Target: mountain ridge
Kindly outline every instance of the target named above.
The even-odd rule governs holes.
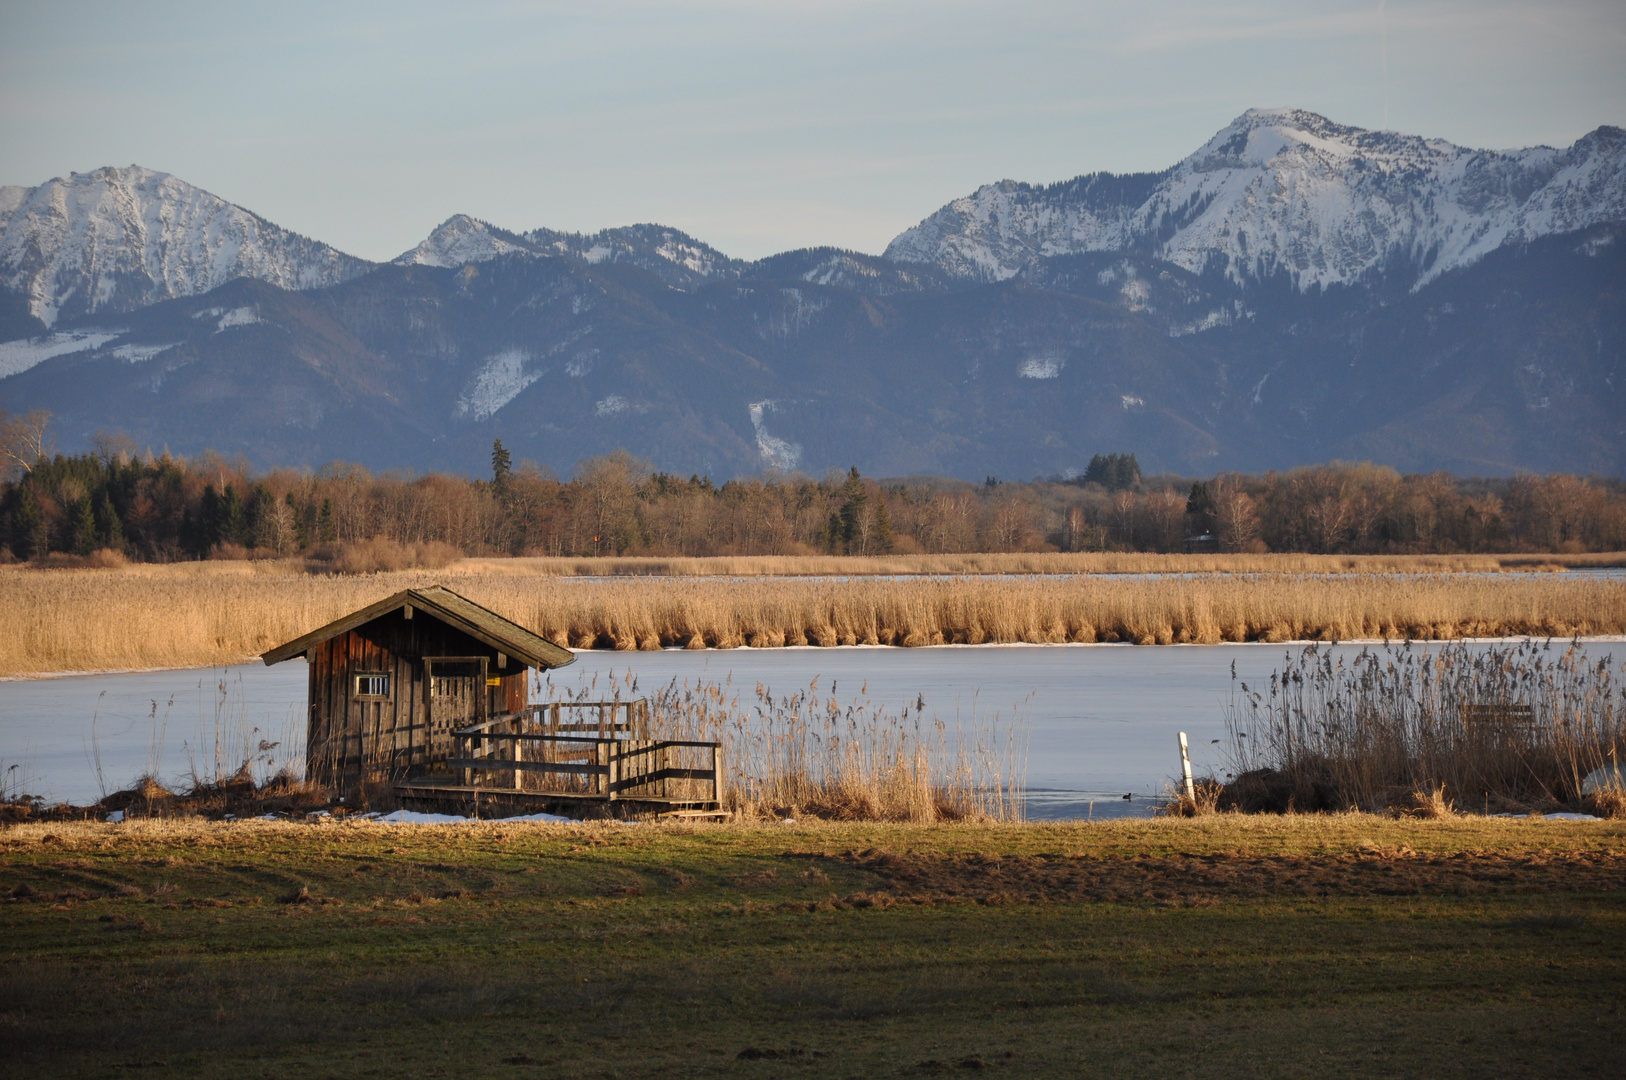
[[[276,225],[254,213],[163,172],[133,165],[125,168],[107,167],[50,180],[33,188],[0,187],[0,284],[21,299],[28,316],[48,331],[61,320],[121,313],[174,297],[203,293],[237,277],[250,277],[288,288],[319,288],[368,272],[373,264]]]
[[[1252,110],[1161,173],[1089,174],[1042,187],[1005,180],[948,203],[876,255],[818,247],[740,261],[673,227],[642,223],[586,233],[510,230],[458,213],[389,264],[353,260],[161,174],[142,171],[160,213],[120,212],[117,177],[78,174],[105,213],[75,216],[60,184],[61,213],[33,212],[20,235],[44,236],[24,292],[4,286],[16,266],[0,258],[0,392],[9,408],[50,408],[66,445],[89,445],[98,430],[125,430],[143,444],[252,453],[269,466],[349,458],[376,467],[481,469],[492,439],[563,472],[581,458],[623,446],[672,471],[728,475],[858,465],[870,475],[1069,475],[1097,452],[1136,452],[1145,468],[1205,475],[1358,457],[1409,469],[1626,471],[1626,131],[1603,126],[1564,148],[1472,152],[1440,140],[1353,128],[1301,110]],[[0,240],[10,242],[19,207],[41,189],[5,189],[0,200]],[[29,313],[41,301],[56,303],[51,327]],[[89,222],[75,256],[71,221]]]

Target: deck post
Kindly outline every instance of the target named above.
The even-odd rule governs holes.
[[[523,713],[514,718],[515,736],[513,740],[513,760],[516,766],[513,772],[513,786],[516,791],[523,789],[523,771],[519,766],[523,759],[523,741],[519,736],[524,732]]]
[[[614,740],[606,740],[600,743],[604,750],[604,758],[607,769],[605,776],[605,796],[607,801],[613,801],[615,797],[615,785],[618,780],[615,749],[616,745]]]
[[[720,741],[713,749],[713,794],[718,810],[722,809],[725,789],[724,773],[723,768],[725,759]]]

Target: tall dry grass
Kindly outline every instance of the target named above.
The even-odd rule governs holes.
[[[1350,660],[1309,645],[1272,675],[1268,686],[1240,688],[1227,714],[1232,754],[1239,772],[1225,800],[1243,810],[1399,810],[1422,817],[1450,816],[1454,808],[1479,810],[1548,809],[1579,804],[1583,778],[1626,754],[1626,664],[1592,656],[1573,644],[1525,641],[1475,650],[1460,642],[1437,648],[1407,644],[1364,649]]]
[[[866,687],[847,699],[838,698],[833,679],[822,690],[819,678],[792,693],[776,695],[762,682],[746,693],[725,682],[673,680],[650,693],[650,728],[638,737],[721,742],[726,776],[726,807],[745,819],[810,816],[831,820],[935,822],[944,821],[1019,821],[1023,818],[1028,727],[1018,707],[1009,716],[980,710],[951,721],[926,714],[923,699],[893,709],[869,697]],[[545,700],[629,700],[641,695],[636,677],[629,672],[601,687],[597,681],[569,692],[549,683]],[[675,767],[703,767],[704,751],[668,762]]]
[[[784,556],[652,557],[537,557],[468,560],[464,565],[496,573],[555,576],[836,577],[952,575],[1240,573],[1342,574],[1347,573],[1492,573],[1510,570],[1556,569],[1571,566],[1613,566],[1626,564],[1626,553],[1594,555],[1429,555],[1173,554],[1100,552],[919,554],[872,556],[804,555]]]
[[[1626,633],[1626,583],[1550,575],[1211,575],[1153,578],[1032,577],[745,579],[646,578],[584,581],[460,563],[442,569],[357,576],[313,576],[276,564],[214,562],[101,570],[45,571],[0,567],[0,674],[206,665],[241,661],[403,588],[441,583],[562,645],[622,649],[938,644],[1127,642],[1149,644],[1260,641],[1599,635]]]

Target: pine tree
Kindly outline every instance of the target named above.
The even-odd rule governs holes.
[[[305,515],[301,512],[292,490],[285,495],[285,502],[291,513],[294,525],[296,546],[299,550],[304,551],[309,547],[309,532]]]
[[[832,510],[825,524],[822,537],[823,544],[830,553],[835,554],[841,553],[843,542],[842,538],[843,530],[842,518],[838,512]]]
[[[893,546],[893,537],[888,515],[885,498],[883,497],[877,500],[876,509],[876,547],[878,552],[886,553],[891,551]]]
[[[841,536],[849,552],[854,541],[861,535],[862,525],[862,515],[868,498],[856,466],[852,466],[842,489],[844,501],[839,514],[841,526]]]
[[[511,472],[511,454],[503,445],[500,439],[494,440],[491,459],[492,463],[493,486],[499,493],[504,492]]]
[[[96,507],[96,530],[102,546],[122,551],[125,545],[125,537],[120,517],[108,496],[104,493],[98,501]]]
[[[217,542],[225,542],[245,547],[250,546],[251,539],[247,508],[233,485],[228,484],[220,506],[219,533]]]
[[[322,543],[331,543],[337,541],[337,530],[333,507],[332,498],[324,498],[318,517],[318,533]]]
[[[79,500],[76,504],[70,524],[68,543],[69,550],[75,555],[88,555],[97,549],[97,533],[95,517],[89,496]]]
[[[37,558],[47,554],[49,533],[45,519],[30,485],[24,484],[20,487],[18,502],[12,518],[12,551],[17,558],[25,560]]]

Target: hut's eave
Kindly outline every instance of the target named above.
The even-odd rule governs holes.
[[[575,661],[573,653],[446,588],[438,585],[420,590],[404,590],[264,653],[261,658],[267,666],[302,655],[313,646],[362,626],[394,609],[411,605],[414,610],[432,616],[528,666],[545,669],[561,667]]]

